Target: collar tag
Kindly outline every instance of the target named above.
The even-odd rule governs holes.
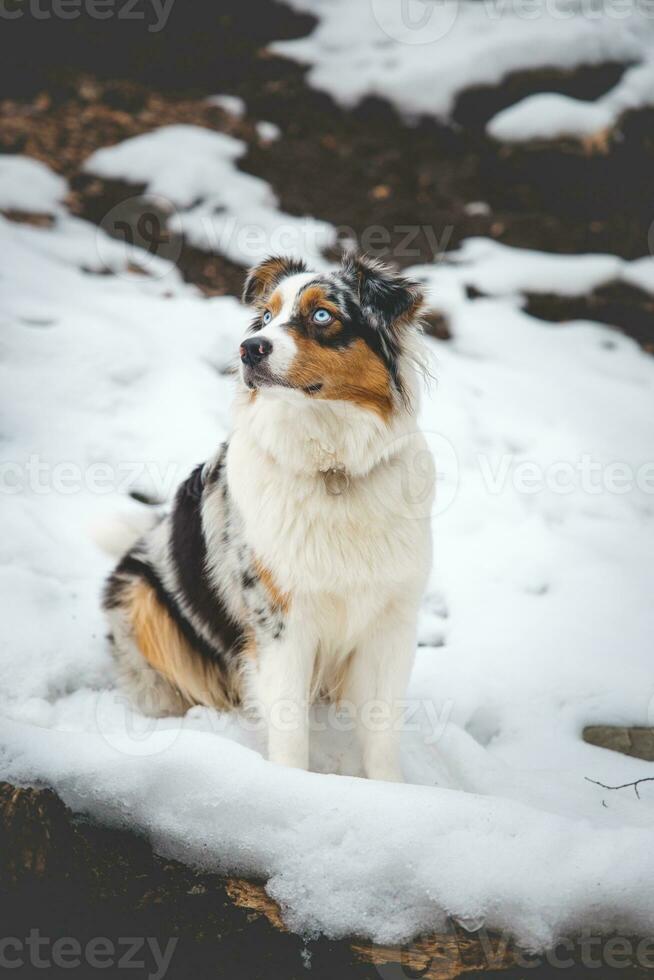
[[[327,492],[332,495],[339,495],[346,491],[350,483],[349,477],[344,467],[333,467],[323,472],[323,476]]]

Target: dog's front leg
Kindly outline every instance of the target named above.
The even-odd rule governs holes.
[[[356,713],[357,729],[363,752],[364,771],[368,778],[402,782],[400,762],[400,735],[405,706],[406,690],[415,654],[417,612],[415,608],[398,607],[395,603],[379,620],[372,632],[357,646],[351,663],[343,698],[350,703]]]
[[[288,626],[281,638],[264,643],[257,654],[257,666],[252,678],[251,693],[254,698],[267,726],[268,761],[292,767],[307,769],[309,761],[309,708],[310,690],[316,652],[315,639],[306,629],[302,630],[299,625],[295,628]]]

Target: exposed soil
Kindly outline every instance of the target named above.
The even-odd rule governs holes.
[[[34,16],[33,5],[25,4],[21,16],[3,17],[0,35],[0,91],[7,96],[21,99],[30,98],[42,91],[52,92],[69,77],[79,72],[91,74],[103,81],[116,78],[128,79],[165,92],[187,92],[196,95],[228,91],[233,81],[246,77],[263,82],[268,75],[265,63],[257,63],[257,52],[272,38],[283,39],[307,35],[315,22],[314,18],[293,11],[278,0],[221,0],[215,3],[198,0],[171,3],[168,20],[159,22],[151,3],[141,0],[129,4],[124,0],[116,0],[111,15],[98,19],[84,2],[78,5],[77,17],[69,18],[54,15],[51,0],[40,0],[40,15]],[[3,8],[21,8],[15,0],[3,0]]]

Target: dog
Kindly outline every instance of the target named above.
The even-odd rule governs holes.
[[[212,459],[196,468],[178,490],[171,509],[121,560],[107,582],[104,598],[119,674],[142,709],[147,697],[149,714],[181,713],[196,703],[225,710],[238,706],[257,711],[266,723],[268,760],[307,770],[309,763],[309,707],[322,697],[351,706],[361,745],[363,771],[368,778],[400,781],[399,731],[405,693],[415,651],[418,608],[431,566],[430,514],[434,487],[433,462],[416,424],[421,378],[426,368],[420,317],[424,302],[419,285],[369,257],[347,253],[335,271],[316,273],[297,260],[272,256],[248,272],[242,300],[253,309],[253,321],[241,346],[231,434]]]

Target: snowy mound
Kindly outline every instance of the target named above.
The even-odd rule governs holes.
[[[441,472],[434,522],[436,563],[421,622],[421,642],[407,700],[402,746],[406,786],[359,780],[360,760],[351,730],[332,709],[313,712],[312,773],[276,768],[262,758],[263,733],[243,718],[195,708],[182,718],[153,721],[129,706],[115,688],[98,595],[112,561],[94,544],[94,528],[117,510],[136,519],[147,509],[127,496],[132,488],[164,500],[195,463],[207,457],[228,430],[231,383],[227,370],[249,315],[233,298],[203,299],[164,264],[152,275],[134,275],[129,255],[91,225],[62,216],[47,231],[0,221],[4,284],[2,384],[5,409],[0,588],[4,597],[0,779],[52,785],[70,806],[108,823],[146,832],[158,852],[210,869],[263,876],[293,929],[395,941],[441,926],[450,915],[466,926],[506,929],[534,948],[583,925],[645,932],[651,925],[654,860],[654,791],[608,793],[583,777],[615,784],[651,775],[652,765],[584,744],[580,729],[590,723],[652,724],[654,717],[651,659],[654,523],[652,440],[653,360],[616,332],[587,322],[551,328],[519,310],[520,290],[568,291],[578,272],[586,287],[635,268],[605,255],[562,260],[478,241],[469,243],[446,265],[417,267],[433,302],[450,317],[454,340],[432,346],[437,383],[425,399],[422,418]],[[218,194],[209,171],[189,191],[190,173],[171,171],[163,190],[187,208],[194,194]],[[94,167],[139,178],[131,161],[97,155]],[[476,280],[493,296],[471,301],[464,286]],[[652,275],[647,260],[636,267],[643,281]],[[110,265],[115,275],[93,275]]]
[[[9,155],[0,155],[0,210],[47,214],[57,211],[67,191],[67,184],[65,180],[51,171],[46,165],[30,157]]]

